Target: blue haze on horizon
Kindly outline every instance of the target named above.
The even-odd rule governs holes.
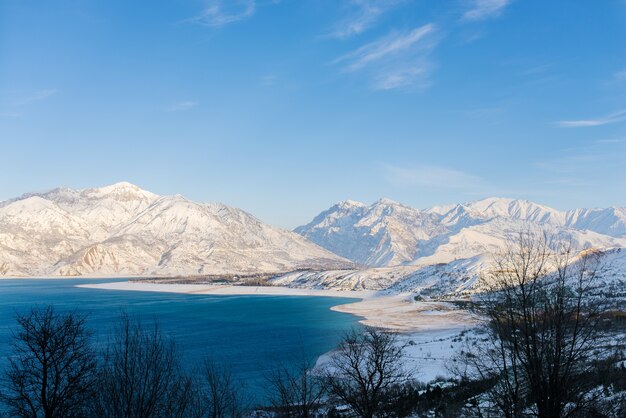
[[[276,226],[291,228],[304,223],[336,201],[351,199],[369,203],[384,196],[418,208],[496,196],[528,199],[560,209],[626,205],[626,1],[534,0],[183,0],[152,3],[115,0],[0,0],[0,200],[59,186],[86,188],[127,181],[159,194],[181,194],[195,201],[217,201],[241,208]]]

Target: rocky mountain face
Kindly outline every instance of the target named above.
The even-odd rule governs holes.
[[[41,193],[32,193],[0,203],[0,275],[9,277],[32,276],[185,276],[274,274],[273,284],[303,287],[379,290],[428,294],[450,294],[475,290],[477,279],[490,266],[490,254],[502,249],[515,234],[527,230],[541,231],[570,242],[579,250],[590,248],[605,251],[612,263],[605,274],[613,279],[607,286],[619,293],[626,282],[626,273],[619,269],[626,265],[626,208],[578,209],[565,212],[524,200],[494,198],[421,210],[385,198],[368,205],[353,201],[340,202],[320,214],[308,224],[291,232],[269,226],[244,211],[218,203],[196,203],[179,196],[158,196],[126,182],[105,187],[81,190],[61,188]]]
[[[419,292],[438,294],[458,293],[474,289],[479,276],[489,268],[492,254],[500,250],[521,231],[545,232],[558,240],[570,242],[577,250],[592,248],[606,252],[613,266],[626,266],[626,251],[621,250],[626,244],[626,208],[580,209],[564,212],[528,201],[499,198],[490,198],[462,204],[435,207],[423,210],[409,207],[385,198],[370,205],[352,201],[342,202],[321,213],[309,224],[296,228],[295,231],[319,245],[355,262],[364,268],[351,271],[312,272],[305,274],[290,274],[276,281],[284,285],[332,287],[346,289],[374,289],[398,292]],[[615,268],[608,274],[626,283],[626,273]]]
[[[88,275],[111,276],[140,275],[197,275],[265,273],[284,272],[299,269],[340,268],[351,266],[349,262],[294,233],[269,226],[244,211],[217,203],[203,204],[192,202],[180,196],[159,196],[127,183],[120,183],[107,187],[81,190],[57,189],[43,193],[33,193],[0,203],[0,276],[71,276]]]
[[[439,222],[438,216],[411,208],[390,200],[382,199],[370,206],[357,202],[345,201],[335,205],[315,218],[310,224],[296,228],[296,232],[337,254],[364,266],[378,266],[399,265],[412,261],[417,255],[421,243],[448,232],[448,228]]]
[[[342,202],[321,213],[309,224],[296,228],[295,231],[319,245],[360,265],[374,267],[444,263],[479,256],[502,247],[505,241],[519,231],[530,229],[545,230],[551,234],[572,242],[581,249],[589,247],[603,248],[622,247],[626,242],[626,208],[594,209],[579,209],[567,212],[563,212],[528,201],[498,198],[489,198],[483,200],[462,204],[429,208],[424,210],[413,208],[383,198],[371,205],[350,201]]]

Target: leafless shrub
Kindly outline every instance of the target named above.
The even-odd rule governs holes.
[[[59,314],[50,306],[44,308],[33,308],[28,314],[16,315],[18,327],[15,331],[12,344],[13,350],[3,381],[4,391],[2,399],[9,409],[11,416],[20,417],[75,417],[88,416],[86,409],[94,394],[94,385],[96,370],[96,363],[94,353],[90,345],[90,335],[85,325],[85,317],[75,313]]]
[[[269,387],[269,398],[276,414],[280,416],[304,418],[315,417],[322,407],[324,399],[327,393],[326,380],[313,371],[315,363],[303,354],[295,366],[280,366],[266,376]]]
[[[206,405],[206,416],[213,418],[234,418],[243,417],[249,409],[250,403],[244,394],[243,383],[234,378],[231,369],[226,366],[220,366],[211,358],[206,358],[201,379],[204,385],[204,389],[202,392],[202,398]]]
[[[331,396],[338,402],[349,406],[359,417],[371,418],[393,410],[397,396],[402,392],[397,389],[409,381],[409,373],[403,368],[404,348],[398,341],[396,334],[369,327],[362,330],[353,330],[345,335],[338,350],[334,353],[326,372],[326,379]]]
[[[200,415],[197,400],[197,390],[192,379],[182,372],[178,360],[178,353],[172,340],[165,337],[156,323],[149,327],[144,327],[139,320],[133,320],[124,314],[112,340],[105,351],[98,384],[98,398],[95,407],[94,415],[115,418],[186,417]]]
[[[489,322],[487,328],[490,338],[468,349],[463,358],[471,376],[495,383],[488,393],[491,403],[506,417],[536,416],[541,417],[564,417],[583,416],[598,398],[593,386],[585,376],[592,372],[593,362],[605,348],[600,330],[602,301],[594,297],[598,267],[601,261],[600,253],[591,251],[577,252],[570,243],[564,243],[545,234],[522,232],[512,239],[505,251],[495,255],[493,268],[482,284],[487,291],[481,299]]]

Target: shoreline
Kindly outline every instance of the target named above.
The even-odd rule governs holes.
[[[77,285],[76,287],[111,290],[157,292],[186,294],[229,295],[263,295],[286,296],[319,296],[364,299],[373,295],[375,291],[362,291],[340,290],[316,289],[294,288],[279,286],[258,286],[215,284],[171,283],[159,283],[139,281],[121,281],[117,282],[113,282],[93,284],[85,284]]]
[[[448,302],[414,302],[409,294],[389,295],[374,291],[348,291],[320,289],[308,289],[273,286],[242,286],[199,284],[166,284],[127,281],[95,284],[81,284],[76,287],[109,290],[155,292],[187,294],[222,295],[311,296],[337,297],[359,299],[359,301],[335,305],[329,308],[334,311],[350,314],[357,317],[359,323],[396,332],[400,335],[398,342],[404,347],[406,357],[403,363],[407,369],[420,370],[420,381],[429,382],[441,377],[450,377],[447,364],[454,354],[455,344],[465,332],[472,329],[479,323],[479,319],[474,315],[458,308]],[[328,361],[337,348],[320,355],[315,362],[316,368]]]
[[[159,292],[184,294],[227,295],[303,296],[334,297],[359,299],[358,301],[331,307],[333,311],[350,314],[360,318],[359,322],[365,325],[411,334],[428,331],[469,328],[477,323],[475,316],[454,307],[449,302],[416,302],[411,300],[408,294],[387,295],[377,291],[366,291],[294,288],[278,286],[244,286],[201,284],[173,284],[127,281],[77,285],[77,287],[95,289],[127,291]]]

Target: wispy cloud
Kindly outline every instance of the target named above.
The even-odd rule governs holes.
[[[411,50],[416,44],[426,36],[435,30],[434,24],[428,24],[415,29],[405,34],[393,34],[377,41],[367,44],[353,52],[339,58],[336,62],[349,62],[348,70],[358,70],[371,63],[379,61],[396,54]]]
[[[350,0],[350,11],[349,16],[337,23],[329,36],[343,39],[360,34],[373,27],[383,14],[398,4],[403,0]]]
[[[461,20],[468,21],[477,21],[499,16],[511,2],[511,0],[471,0],[471,8],[464,13]]]
[[[256,0],[210,0],[204,10],[199,15],[187,20],[189,21],[212,27],[219,27],[246,19],[254,15],[256,8]]]
[[[616,72],[614,76],[617,81],[626,81],[626,67],[621,70]]]
[[[621,122],[626,121],[626,109],[624,109],[605,116],[593,119],[571,120],[561,121],[557,122],[558,126],[567,128],[571,128],[590,127],[599,126]]]
[[[393,185],[405,187],[415,187],[435,189],[462,189],[471,192],[481,189],[485,186],[485,182],[481,177],[459,170],[447,167],[432,165],[424,165],[409,167],[403,167],[392,165],[384,165],[385,177]]]
[[[368,74],[371,80],[372,87],[377,90],[385,90],[426,85],[428,76],[433,65],[428,58],[429,53],[436,44],[433,34],[437,31],[434,24],[428,24],[404,33],[393,33],[383,38],[367,44],[335,60],[335,64],[343,65],[345,71],[350,72],[364,71]]]
[[[13,102],[13,107],[19,107],[31,104],[32,103],[44,100],[58,93],[58,89],[43,89],[27,95]]]
[[[194,108],[198,105],[198,102],[194,101],[181,101],[175,103],[171,105],[164,110],[167,112],[174,112],[185,111],[190,110]]]

